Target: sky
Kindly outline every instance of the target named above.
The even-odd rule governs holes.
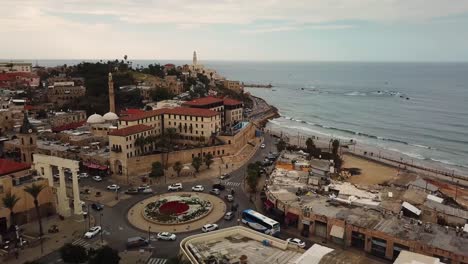
[[[468,0],[163,0],[24,0],[0,0],[0,59],[121,59],[125,54],[130,59],[170,59],[185,60],[190,59],[195,49],[200,61],[209,60],[316,61],[468,61]]]

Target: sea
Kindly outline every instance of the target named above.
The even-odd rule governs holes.
[[[320,135],[347,140],[353,139],[357,142],[400,153],[404,157],[436,164],[467,175],[468,169],[468,63],[408,63],[386,62],[280,62],[208,61],[202,63],[208,68],[214,69],[226,78],[254,84],[271,84],[274,88],[246,88],[250,93],[262,98],[279,109],[280,117],[271,121],[272,125],[305,135]],[[133,65],[147,65],[155,62],[182,65],[191,61],[163,60],[134,60]],[[79,60],[38,60],[39,65],[48,66],[77,64]]]

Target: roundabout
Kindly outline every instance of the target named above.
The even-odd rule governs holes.
[[[177,233],[186,232],[199,229],[204,225],[208,223],[214,223],[223,217],[226,210],[226,205],[224,201],[213,195],[201,193],[189,192],[175,192],[166,194],[156,195],[145,199],[132,206],[127,213],[127,217],[130,224],[141,230],[155,232],[168,232]]]

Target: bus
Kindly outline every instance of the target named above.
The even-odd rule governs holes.
[[[242,223],[257,231],[274,236],[279,234],[280,230],[280,224],[276,221],[265,216],[251,209],[247,209],[242,212]]]

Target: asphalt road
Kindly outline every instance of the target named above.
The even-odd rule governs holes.
[[[138,236],[147,237],[156,235],[157,230],[151,230],[151,235],[147,232],[135,228],[128,223],[127,216],[128,210],[136,203],[148,197],[147,195],[135,195],[128,199],[120,201],[118,204],[111,208],[106,208],[102,211],[102,220],[98,212],[92,210],[88,212],[94,216],[98,224],[102,221],[103,232],[102,233],[103,238],[111,247],[121,251],[125,250],[125,245],[127,238]],[[241,186],[244,182],[247,164],[256,161],[262,161],[269,151],[276,149],[273,145],[274,139],[266,134],[264,142],[267,148],[257,150],[259,151],[244,165],[232,173],[229,179],[225,180],[227,189],[233,188],[236,190],[234,203],[239,204],[238,212],[251,208],[255,209],[255,207],[249,200],[249,194],[244,193]],[[192,231],[178,234],[176,241],[155,241],[151,239],[151,246],[153,253],[153,257],[162,258],[169,258],[178,255],[180,241],[184,238],[191,235],[200,233],[202,231]],[[220,179],[212,179],[208,180],[201,180],[197,182],[183,184],[185,191],[191,190],[192,186],[201,185],[205,186],[205,192],[209,191],[214,183],[218,183]],[[44,263],[62,263],[58,250],[48,255],[43,257],[40,261]],[[82,184],[95,186],[103,189],[112,182],[105,180],[98,183],[88,179],[84,179]],[[238,224],[236,218],[229,221],[222,219],[217,222],[220,229],[233,226]],[[87,245],[99,245],[100,241],[100,235],[90,240],[81,239],[75,243]],[[167,193],[167,185],[153,185],[152,188],[157,194]],[[128,186],[121,186],[121,191],[127,190]],[[220,197],[224,197],[227,193],[224,191],[220,193]]]

